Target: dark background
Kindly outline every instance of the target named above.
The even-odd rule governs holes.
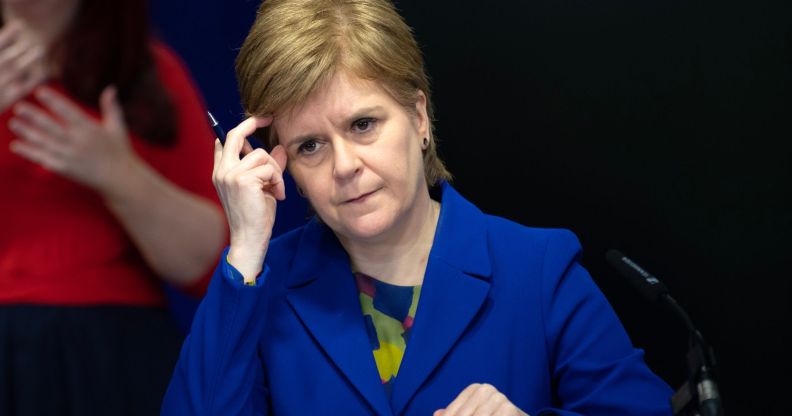
[[[432,81],[441,154],[455,177],[455,188],[485,211],[533,226],[569,228],[578,234],[584,248],[583,261],[619,315],[635,344],[646,351],[647,363],[676,390],[685,380],[687,340],[683,327],[667,311],[643,299],[605,264],[604,252],[617,247],[664,281],[713,347],[720,364],[720,386],[728,415],[785,413],[789,339],[790,260],[788,234],[792,229],[789,86],[792,63],[789,46],[792,15],[789,4],[756,2],[732,3],[671,0],[645,2],[604,0],[595,2],[571,1],[499,2],[461,1],[397,1],[423,49]],[[259,1],[178,1],[153,3],[153,16],[163,38],[185,58],[212,110],[228,129],[241,119],[233,68],[235,53],[254,18]],[[279,209],[279,232],[303,219],[304,204],[293,197],[289,207]],[[182,316],[189,316],[190,305],[176,304]]]

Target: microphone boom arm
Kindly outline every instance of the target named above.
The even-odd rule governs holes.
[[[660,301],[682,320],[688,330],[689,335],[688,368],[689,379],[671,398],[672,408],[675,416],[724,416],[721,399],[714,377],[714,373],[716,364],[713,351],[706,343],[701,333],[696,328],[692,320],[683,308],[670,296],[666,287],[660,280],[648,273],[636,263],[617,250],[609,250],[606,255],[608,262],[624,276],[628,281],[632,285],[651,301]]]

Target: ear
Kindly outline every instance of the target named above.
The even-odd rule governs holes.
[[[420,138],[429,137],[429,122],[427,110],[427,98],[425,94],[422,90],[418,90],[416,95],[415,110],[415,115],[416,127]]]

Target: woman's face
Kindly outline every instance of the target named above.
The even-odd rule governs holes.
[[[427,136],[428,125],[425,108],[425,96],[420,92],[414,111],[409,111],[392,98],[378,83],[361,79],[340,70],[327,84],[309,97],[304,104],[286,114],[275,117],[274,127],[280,142],[287,150],[289,171],[322,220],[338,234],[350,239],[361,241],[374,241],[418,215],[425,215],[415,209],[417,198],[428,197],[422,158],[422,139]]]

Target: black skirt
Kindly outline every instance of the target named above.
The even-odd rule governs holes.
[[[183,338],[166,309],[117,306],[82,307],[14,306],[0,306],[0,416],[57,415],[157,415],[180,349]]]

